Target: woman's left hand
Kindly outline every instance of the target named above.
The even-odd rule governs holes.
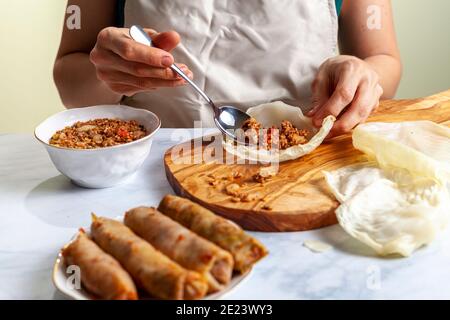
[[[375,70],[366,62],[353,56],[341,55],[329,59],[322,64],[312,84],[313,102],[313,108],[307,115],[311,117],[315,126],[320,127],[325,116],[332,115],[337,118],[332,130],[327,138],[349,132],[357,125],[365,121],[368,117],[378,106],[380,98],[383,94],[383,90],[379,83],[379,77]]]

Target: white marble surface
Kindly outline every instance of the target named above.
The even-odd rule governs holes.
[[[107,216],[115,217],[131,207],[144,204],[156,205],[163,195],[172,191],[166,180],[162,160],[163,152],[174,143],[170,141],[172,129],[162,129],[157,133],[148,159],[133,180],[114,188],[99,190],[82,189],[73,185],[54,168],[44,148],[30,135],[0,135],[0,299],[57,299],[62,298],[55,290],[51,281],[51,269],[58,251],[72,236],[80,226],[88,225],[91,211]],[[270,249],[270,255],[256,266],[249,279],[226,297],[232,299],[385,299],[420,298],[450,299],[450,239],[449,232],[431,245],[420,250],[409,258],[378,258],[368,249],[345,234],[338,225],[313,231],[289,233],[253,233]],[[302,246],[304,239],[318,239],[333,245],[333,250],[320,254],[311,252]]]

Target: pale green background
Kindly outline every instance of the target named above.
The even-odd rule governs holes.
[[[0,0],[0,49],[0,99],[1,103],[0,132],[31,132],[37,123],[54,113],[63,109],[52,79],[52,65],[59,41],[65,9],[65,1],[59,0]],[[450,0],[393,0],[396,28],[404,65],[404,75],[396,98],[411,98],[429,95],[450,88]]]

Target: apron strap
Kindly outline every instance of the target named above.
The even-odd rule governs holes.
[[[115,22],[114,26],[120,28],[124,27],[124,22],[125,18],[124,15],[125,1],[127,0],[118,0],[116,1],[115,16]]]
[[[340,14],[343,2],[343,0],[335,0],[337,15],[339,16]]]

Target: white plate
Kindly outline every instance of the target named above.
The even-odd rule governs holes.
[[[67,280],[70,273],[66,273],[65,263],[64,258],[60,252],[57,257],[53,267],[52,278],[54,285],[58,291],[68,298],[78,300],[96,300],[96,298],[91,294],[84,289],[83,286],[79,289],[73,288],[72,282]],[[243,283],[245,279],[247,279],[253,270],[251,269],[246,272],[242,274],[234,275],[229,284],[222,290],[218,292],[207,295],[201,300],[217,300],[223,298],[227,294],[234,290],[238,285]],[[71,240],[75,239],[76,235]]]

